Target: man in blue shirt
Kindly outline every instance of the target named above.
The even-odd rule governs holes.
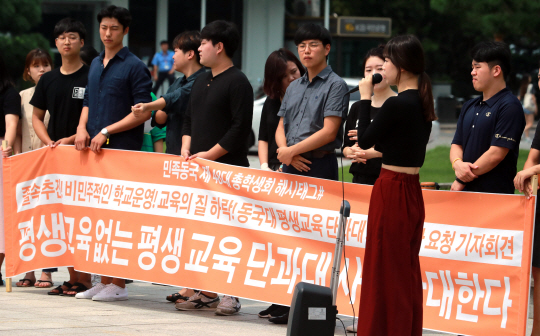
[[[152,61],[154,77],[155,83],[152,91],[155,95],[166,78],[168,81],[169,86],[174,82],[175,78],[174,73],[173,60],[174,52],[170,51],[168,42],[164,40],[160,43],[161,48],[161,52],[156,53]]]
[[[472,80],[475,90],[480,91],[482,95],[465,103],[459,118],[456,131],[450,151],[450,159],[457,178],[452,185],[451,190],[510,194],[514,193],[513,179],[516,174],[520,140],[525,124],[523,109],[521,103],[506,87],[505,77],[510,73],[510,51],[507,45],[501,42],[482,42],[472,49]]]
[[[96,153],[100,153],[102,147],[127,150],[141,150],[144,129],[143,122],[150,118],[150,112],[141,118],[136,118],[131,112],[131,106],[151,101],[151,76],[145,64],[128,50],[122,43],[124,36],[128,33],[131,16],[127,9],[112,5],[100,11],[98,15],[100,37],[106,49],[95,59],[90,66],[84,104],[75,140],[75,146],[77,150],[85,150],[90,143],[90,149]],[[113,278],[102,276],[101,283],[82,293],[76,294],[77,298],[92,299],[96,301],[109,301],[128,300],[128,295],[124,279]]]
[[[276,131],[276,142],[278,146],[278,160],[284,164],[283,171],[288,173],[334,180],[338,180],[338,165],[334,150],[341,147],[343,130],[341,126],[347,115],[349,98],[348,88],[344,80],[337,75],[327,63],[327,57],[331,48],[331,36],[328,30],[321,26],[314,24],[307,24],[300,27],[295,34],[295,43],[298,48],[300,60],[307,70],[304,76],[292,82],[287,89],[278,114],[281,118]]]

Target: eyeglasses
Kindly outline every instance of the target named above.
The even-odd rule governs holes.
[[[314,49],[318,47],[318,46],[322,44],[319,42],[311,42],[307,44],[302,43],[298,45],[298,49],[299,51],[303,51],[309,46],[310,49]]]
[[[55,39],[56,41],[65,42],[67,38],[70,42],[76,42],[79,38],[80,37],[71,36],[65,37],[67,36],[60,36]]]

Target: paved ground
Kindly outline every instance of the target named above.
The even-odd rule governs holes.
[[[127,301],[108,303],[47,295],[48,289],[24,288],[14,287],[12,293],[5,293],[5,287],[0,287],[0,335],[147,335],[151,333],[157,335],[193,335],[197,334],[212,335],[254,335],[261,336],[286,335],[286,326],[273,324],[257,316],[258,312],[266,308],[268,304],[251,300],[242,300],[242,310],[237,316],[221,317],[211,312],[181,312],[176,310],[173,304],[165,300],[165,296],[175,291],[176,288],[140,282],[135,282],[127,286],[131,297]],[[52,275],[57,285],[68,279],[67,268],[61,268],[59,272]],[[339,321],[334,335],[344,335],[343,327]],[[352,323],[352,318],[343,318],[346,327]],[[438,335],[441,334],[425,330],[424,335]]]
[[[127,286],[131,297],[128,301],[112,303],[94,302],[90,300],[79,300],[72,298],[46,295],[48,289],[22,288],[13,287],[13,292],[7,294],[4,287],[0,287],[0,335],[146,335],[150,334],[161,335],[193,335],[197,334],[212,335],[233,335],[237,336],[250,335],[264,336],[277,335],[286,335],[286,326],[273,324],[257,316],[257,312],[268,307],[266,303],[249,300],[242,300],[242,310],[237,316],[225,317],[216,316],[211,312],[180,312],[175,309],[173,304],[167,302],[164,297],[178,289],[172,287],[160,286],[142,282],[136,282]],[[449,145],[455,131],[452,127],[442,126],[439,140],[429,145],[429,149],[442,145]],[[59,272],[54,274],[54,280],[57,285],[68,279],[67,268],[62,268]],[[251,167],[259,168],[258,160],[256,156],[250,156]],[[338,320],[335,335],[344,335],[343,328]],[[425,330],[423,335],[440,335],[440,333]],[[528,319],[527,336],[532,328],[532,320]],[[346,326],[352,324],[352,318],[343,318]],[[521,148],[529,148],[530,144],[522,143]],[[532,316],[532,306],[528,317]],[[1,272],[5,274],[3,267]],[[14,279],[23,278],[19,276]]]

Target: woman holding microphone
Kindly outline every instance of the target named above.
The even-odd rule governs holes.
[[[345,125],[345,133],[348,134],[344,137],[343,148],[343,155],[352,160],[349,172],[354,176],[352,182],[356,183],[373,185],[379,176],[382,162],[381,158],[382,154],[371,148],[365,150],[359,147],[357,143],[357,138],[358,116],[360,109],[361,101],[357,101],[351,107]],[[384,45],[381,45],[368,51],[364,59],[364,77],[372,77],[375,73],[382,74],[382,69],[384,62]],[[384,80],[373,86],[373,95],[371,101],[370,114],[370,118],[373,119],[379,111],[384,102],[389,98],[397,95],[390,87],[387,82]]]
[[[373,148],[382,153],[382,166],[380,175],[375,183],[371,196],[368,215],[368,223],[358,327],[358,335],[422,335],[423,295],[419,256],[425,212],[418,172],[424,163],[426,148],[435,114],[430,80],[425,70],[423,46],[415,36],[408,35],[393,38],[385,46],[384,55],[383,76],[390,85],[397,85],[399,96],[388,98],[372,122],[370,117],[371,99],[373,92],[372,77],[368,76],[359,83],[361,98],[358,129],[358,144],[360,148]]]

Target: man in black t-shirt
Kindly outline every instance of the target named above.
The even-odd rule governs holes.
[[[186,159],[202,158],[223,163],[247,167],[249,163],[247,158],[248,148],[248,139],[251,129],[253,110],[253,90],[246,76],[234,66],[231,59],[240,41],[240,35],[234,24],[224,21],[214,21],[203,28],[201,32],[201,45],[199,51],[201,64],[211,69],[211,71],[200,75],[194,82],[184,121],[181,154]],[[197,310],[215,308],[218,315],[231,315],[237,313],[241,307],[238,297],[224,296],[221,301],[216,293],[202,291],[197,293],[184,302],[176,302],[176,308],[180,310]]]
[[[69,18],[59,20],[54,29],[55,42],[62,60],[61,67],[44,74],[39,81],[32,98],[30,104],[34,106],[32,122],[36,134],[45,145],[55,147],[60,144],[73,145],[83,105],[84,94],[88,75],[88,67],[84,65],[80,57],[80,50],[84,43],[86,31],[82,23]],[[69,284],[76,286],[61,285],[51,291],[49,295],[66,294],[73,297],[78,291],[91,286],[91,275],[75,271],[73,267],[68,267],[70,277]],[[47,109],[50,115],[48,127],[46,128],[43,122]]]
[[[73,144],[83,105],[84,94],[88,76],[88,67],[84,65],[80,57],[80,49],[84,45],[85,29],[81,22],[68,18],[58,21],[54,31],[56,45],[60,54],[62,61],[61,67],[44,74],[36,87],[35,92],[30,102],[34,106],[33,117],[33,124],[36,134],[45,145],[52,147],[62,144]],[[47,129],[43,122],[46,110],[51,114]]]

